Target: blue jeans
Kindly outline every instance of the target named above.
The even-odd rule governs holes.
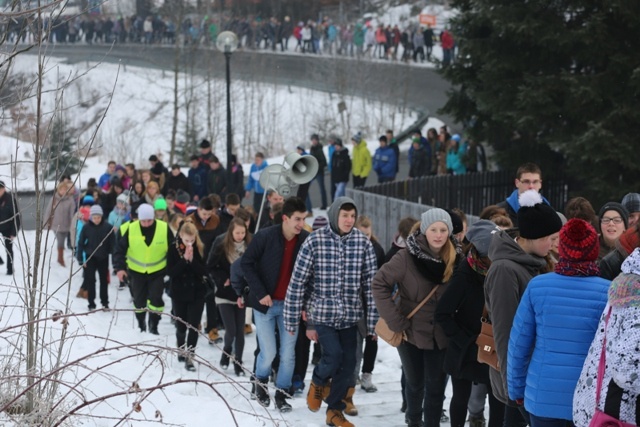
[[[325,177],[324,172],[320,172],[314,179],[319,183],[321,197],[322,207],[326,208],[329,206],[327,202],[327,197],[325,183]]]
[[[260,380],[267,380],[271,374],[271,365],[278,352],[275,336],[275,328],[278,328],[280,340],[279,353],[280,360],[276,383],[277,389],[287,390],[291,387],[293,374],[295,363],[295,346],[297,337],[297,333],[292,335],[285,330],[283,316],[284,301],[275,300],[265,315],[259,311],[254,309],[254,320],[256,327],[256,333],[260,348],[260,352],[257,359],[255,376]]]
[[[345,196],[346,192],[345,191],[347,182],[340,182],[336,183],[336,189],[335,193],[334,200],[338,198],[339,197],[341,197]]]
[[[406,383],[405,395],[407,403],[406,417],[409,425],[418,425],[424,416],[424,427],[439,427],[443,407],[446,384],[446,376],[443,367],[446,350],[423,350],[405,341],[398,348]]]
[[[348,389],[352,385],[353,374],[356,363],[357,329],[355,325],[349,328],[340,330],[324,325],[315,325],[318,337],[322,350],[322,356],[320,362],[314,369],[312,379],[315,385],[325,386],[330,379],[332,379],[331,391],[326,400],[329,409],[344,410],[346,406],[343,400],[345,397]]]
[[[543,417],[539,417],[533,414],[529,413],[530,423],[531,427],[572,427],[574,424],[569,420],[550,418]]]

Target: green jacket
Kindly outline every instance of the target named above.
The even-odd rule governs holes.
[[[358,144],[354,146],[352,160],[352,174],[358,177],[365,178],[369,175],[372,169],[372,159],[365,140],[361,140]]]

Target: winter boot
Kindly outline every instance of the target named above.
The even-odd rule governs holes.
[[[222,341],[222,337],[220,336],[217,328],[212,328],[208,333],[209,342],[210,344],[219,343]]]
[[[222,353],[220,361],[220,365],[222,369],[227,370],[229,366],[229,356],[227,350],[226,348]],[[231,351],[230,348],[229,351]]]
[[[268,379],[260,380],[262,379],[256,379],[255,388],[256,399],[260,405],[266,408],[270,406],[270,397],[268,391]]]
[[[76,296],[77,298],[88,299],[88,290],[85,289],[81,287],[78,292]]]
[[[283,391],[279,389],[276,391],[275,398],[275,405],[277,409],[281,412],[285,413],[287,412],[291,412],[292,408],[292,406],[288,403],[286,399],[290,397]]]
[[[247,335],[252,333],[253,332],[252,325],[250,324],[245,324],[244,327],[244,334]]]
[[[57,262],[63,267],[65,267],[64,256],[64,248],[57,248],[58,256]]]
[[[351,416],[357,416],[358,414],[358,410],[354,403],[353,402],[353,396],[355,392],[355,387],[349,387],[347,391],[347,393],[343,401],[346,405],[345,410],[344,408],[344,413]]]
[[[368,393],[375,392],[377,391],[377,387],[372,383],[372,374],[370,373],[363,373],[361,377],[361,389],[365,390]]]
[[[317,412],[320,408],[322,404],[322,400],[324,399],[324,392],[325,386],[320,386],[316,385],[313,381],[311,381],[309,391],[307,395],[307,405],[310,411]]]
[[[160,320],[160,315],[157,313],[149,313],[149,331],[150,333],[155,335],[159,335],[158,329],[158,325]]]
[[[236,376],[241,377],[241,376],[245,376],[245,372],[242,365],[242,361],[240,360],[234,360],[234,369]]]
[[[180,362],[184,362],[186,358],[186,348],[185,344],[186,340],[186,333],[181,333],[176,331],[176,335],[178,351],[178,361]]]
[[[322,396],[322,400],[326,402],[327,399],[330,393],[332,384],[332,380],[330,378],[329,380],[325,386],[324,387],[324,388]]]
[[[139,327],[141,332],[145,332],[146,330],[146,312],[139,312],[135,313],[138,324]]]
[[[326,423],[328,426],[341,427],[355,427],[355,425],[347,420],[342,412],[342,411],[334,409],[329,409],[326,414]]]
[[[474,416],[469,416],[469,427],[485,427],[486,423],[486,421],[483,416],[478,417]]]
[[[186,354],[185,359],[185,369],[188,371],[192,371],[192,372],[196,370],[193,360],[193,352],[189,350]]]

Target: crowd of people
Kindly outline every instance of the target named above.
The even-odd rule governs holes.
[[[283,19],[254,17],[216,19],[208,17],[188,16],[180,23],[170,16],[152,16],[112,17],[108,15],[81,15],[73,17],[59,16],[52,20],[46,19],[43,26],[51,43],[64,43],[111,44],[136,43],[159,45],[176,44],[214,46],[219,32],[227,30],[235,32],[239,38],[239,47],[252,50],[263,49],[323,55],[337,55],[362,58],[371,58],[417,62],[434,61],[432,54],[434,46],[438,44],[442,47],[442,64],[448,66],[455,58],[456,43],[450,29],[435,30],[429,25],[424,26],[414,23],[406,25],[376,23],[371,20],[362,20],[352,23],[337,24],[327,17],[318,21],[313,20],[294,22],[287,15]],[[29,40],[34,32],[35,21],[24,15],[7,23],[8,40]]]
[[[398,169],[397,145],[392,132],[380,137],[380,148],[371,156],[361,135],[353,135],[351,156],[340,139],[333,137],[326,152],[318,134],[311,135],[309,153],[319,161],[318,176],[286,200],[275,191],[262,189],[259,178],[268,161],[257,152],[245,184],[241,166],[234,161],[227,172],[204,139],[186,177],[177,164],[167,170],[157,156],[152,154],[148,171],[110,161],[106,171],[82,196],[64,176],[47,211],[47,226],[57,234],[60,265],[65,265],[65,244],[72,233],[71,244],[84,271],[80,296],[87,296],[89,309],[96,309],[96,271],[100,280],[100,303],[108,309],[109,255],[121,288],[130,290],[139,331],[157,334],[164,309],[164,292],[170,296],[179,360],[187,370],[195,370],[194,357],[202,324],[210,342],[224,342],[219,366],[252,378],[252,396],[260,405],[291,412],[290,398],[305,391],[307,406],[313,413],[325,406],[328,426],[354,426],[345,416],[358,416],[357,391],[376,392],[373,376],[378,346],[376,324],[381,319],[404,338],[397,348],[401,362],[399,406],[408,425],[433,427],[448,419],[453,427],[470,426],[588,426],[597,410],[635,426],[640,421],[638,373],[640,360],[636,334],[640,293],[640,194],[630,193],[595,210],[582,196],[569,200],[560,214],[542,197],[543,176],[539,166],[528,162],[517,169],[513,194],[483,210],[478,221],[469,225],[465,213],[453,207],[427,209],[419,218],[403,218],[393,242],[378,242],[372,234],[372,222],[354,201],[343,194],[347,181],[362,187],[373,169],[381,182],[395,179]],[[449,150],[461,141],[442,129],[441,136],[430,130],[425,138],[416,130],[408,160],[422,174],[455,173],[456,165],[440,147],[449,140]],[[477,340],[484,322],[491,325],[493,364],[479,358]],[[326,216],[310,217],[309,184],[318,183]],[[244,363],[245,335],[254,323],[257,347],[251,366]],[[447,415],[444,406],[446,385],[450,380],[453,392]],[[466,170],[483,168],[478,155],[473,161],[462,160]],[[331,177],[331,204],[326,194],[325,173]],[[313,366],[311,378],[306,375],[310,361]],[[392,243],[386,254],[381,246]],[[484,414],[487,397],[490,411]]]

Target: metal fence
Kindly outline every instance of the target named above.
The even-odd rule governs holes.
[[[360,213],[369,216],[372,221],[372,229],[374,234],[385,251],[389,249],[397,231],[398,225],[401,219],[411,216],[419,220],[423,212],[433,207],[418,203],[396,199],[395,198],[372,193],[358,189],[346,188],[346,195],[354,200]],[[467,215],[468,224],[474,223],[478,218],[472,215]]]
[[[346,194],[355,201],[360,213],[369,216],[372,220],[374,234],[384,248],[388,250],[397,231],[397,226],[401,219],[410,216],[419,219],[423,212],[435,206],[446,209],[458,208],[466,213],[469,226],[477,221],[477,217],[484,207],[503,201],[515,189],[513,172],[505,171],[494,172],[474,173],[462,175],[432,176],[374,185],[357,189],[346,188]],[[563,208],[568,198],[569,186],[563,178],[544,180],[543,194],[556,209]]]
[[[422,205],[435,206],[443,208],[459,208],[467,214],[478,215],[484,207],[503,201],[514,189],[514,174],[510,171],[472,173],[461,175],[429,176],[369,186],[362,188],[364,192],[376,194]],[[556,209],[562,208],[568,198],[569,189],[565,180],[560,177],[544,181],[542,193]]]

